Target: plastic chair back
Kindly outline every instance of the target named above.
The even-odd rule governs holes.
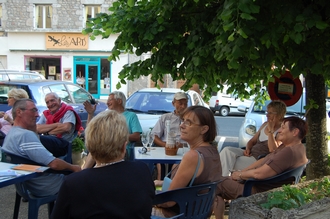
[[[20,183],[15,184],[16,192],[15,204],[14,209],[14,214],[13,218],[16,219],[18,218],[19,210],[20,205],[22,196],[25,200],[29,201],[28,202],[28,219],[37,219],[38,217],[38,211],[40,206],[46,204],[48,204],[48,213],[49,219],[51,213],[54,206],[54,203],[57,197],[57,195],[52,195],[44,197],[36,197],[32,196],[26,188],[24,182],[22,182]],[[15,164],[23,164],[42,165],[23,157],[8,153],[5,153],[5,157],[6,161],[7,162]]]
[[[294,184],[295,184],[299,183],[301,176],[303,173],[303,172],[307,165],[310,161],[307,162],[307,163],[298,167],[284,172],[275,176],[267,178],[262,180],[250,179],[246,180],[245,185],[244,183],[243,197],[246,197],[251,195],[253,186],[257,186],[259,184],[269,184],[281,182],[291,178],[293,178]],[[278,185],[277,187],[281,186],[281,184],[276,184]],[[282,186],[284,184],[283,182]]]
[[[179,214],[179,218],[192,219],[206,219],[209,215],[214,200],[215,194],[215,190],[217,186],[218,182],[213,182],[211,183],[182,188],[181,189],[171,190],[164,192],[156,194],[155,198],[153,202],[153,205],[164,203],[170,201],[175,201],[179,206],[180,210]],[[153,218],[160,218],[158,217],[150,217]]]

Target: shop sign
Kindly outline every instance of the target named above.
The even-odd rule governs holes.
[[[46,33],[46,49],[60,49],[81,50],[87,50],[88,48],[88,35],[85,35],[77,33]]]

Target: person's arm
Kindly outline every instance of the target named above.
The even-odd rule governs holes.
[[[154,138],[154,143],[158,146],[165,147],[166,143],[167,142],[162,141],[156,134]]]
[[[55,159],[48,164],[48,165],[51,169],[58,170],[70,170],[74,172],[78,172],[81,171],[81,167],[78,165],[73,165],[66,162],[65,161],[58,158],[55,158]]]
[[[140,132],[135,132],[131,134],[129,134],[129,141],[132,142],[136,141],[140,141]]]
[[[58,125],[53,129],[48,132],[48,133],[52,135],[62,134],[69,133],[71,130],[73,126],[74,125],[70,122],[66,122],[64,123],[55,123]]]
[[[6,121],[12,125],[14,124],[14,122],[11,116],[7,113],[5,113],[3,117]]]
[[[91,168],[94,167],[95,163],[96,163],[94,159],[90,153],[89,153],[86,158],[85,163],[83,167],[83,169]]]
[[[266,123],[263,123],[257,132],[248,142],[246,146],[246,148],[244,152],[243,151],[244,156],[251,156],[251,150],[253,146],[257,143],[261,130],[262,130]]]
[[[57,123],[52,123],[54,124],[37,124],[37,132],[40,134],[49,132],[57,127]]]
[[[177,171],[174,176],[170,185],[169,190],[172,190],[182,188],[187,186],[192,178],[196,169],[198,162],[198,157],[199,155],[197,151],[193,150],[190,150],[186,153],[185,153],[179,166]],[[203,170],[204,164],[202,159],[200,157],[200,164],[196,177],[198,177]],[[175,203],[175,202],[168,202],[157,205],[159,207],[170,207],[176,204]]]
[[[85,109],[88,114],[88,116],[86,126],[88,125],[88,124],[94,116],[94,114],[96,110],[97,104],[93,105],[88,101],[85,101],[83,104]]]
[[[43,133],[47,133],[52,135],[68,133],[71,129],[73,125],[71,122],[65,122],[67,123],[62,123],[44,124],[37,124],[37,132],[41,134]]]
[[[236,171],[232,173],[231,178],[234,180],[246,180],[250,178],[259,179],[264,179],[277,175],[277,174],[269,165],[265,164],[260,167],[255,169],[249,169],[245,171]]]

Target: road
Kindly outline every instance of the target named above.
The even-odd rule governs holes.
[[[238,146],[238,139],[239,129],[244,119],[244,116],[229,116],[225,117],[219,116],[216,113],[215,118],[217,125],[217,133],[218,137],[222,144],[222,147],[229,146],[239,147]]]

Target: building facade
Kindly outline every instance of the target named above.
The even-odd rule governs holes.
[[[90,40],[88,36],[81,33],[86,24],[87,19],[91,17],[95,17],[97,13],[103,12],[107,12],[113,1],[108,0],[0,0],[0,69],[30,70],[37,71],[42,74],[48,79],[53,80],[67,80],[80,85],[90,92],[96,99],[105,99],[111,91],[116,90],[116,85],[118,82],[118,74],[124,64],[129,63],[129,54],[122,54],[118,62],[109,62],[107,59],[110,54],[117,36],[113,35],[106,39],[97,38],[96,40]],[[126,95],[128,92],[128,85],[122,85],[121,89]]]

